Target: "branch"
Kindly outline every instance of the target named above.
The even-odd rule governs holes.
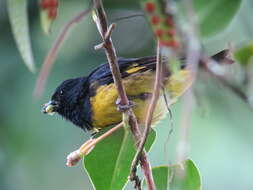
[[[95,146],[98,143],[104,139],[109,136],[117,130],[123,127],[124,125],[124,123],[122,122],[120,123],[100,136],[94,139],[91,139],[84,143],[79,149],[74,151],[67,156],[67,160],[66,165],[69,167],[73,166],[80,161],[82,157],[88,154]]]
[[[73,27],[73,25],[79,22],[92,10],[93,6],[91,6],[85,10],[81,12],[77,15],[72,18],[64,27],[62,31],[57,38],[53,44],[52,47],[48,53],[48,54],[43,63],[42,68],[39,74],[39,76],[36,82],[35,88],[33,94],[34,97],[39,98],[42,94],[44,90],[45,85],[49,74],[53,65],[58,52],[62,44],[65,40],[69,32]]]
[[[135,13],[137,14],[133,14],[131,15],[118,17],[112,20],[114,22],[119,22],[120,21],[129,19],[137,17],[145,17],[145,14],[141,13]]]
[[[110,30],[108,28],[107,20],[106,16],[101,0],[93,0],[97,6],[95,10],[97,15],[94,15],[94,20],[96,24],[100,34],[104,42],[98,47],[104,47],[105,51],[108,61],[112,74],[115,86],[118,92],[119,98],[119,108],[125,108],[120,110],[129,116],[129,123],[132,134],[133,134],[136,145],[138,148],[141,137],[140,131],[138,125],[137,120],[131,107],[128,99],[121,79],[121,75],[117,59],[116,52],[111,39],[111,32],[114,27],[114,25],[109,26]],[[143,152],[141,156],[141,163],[142,169],[146,179],[149,190],[154,190],[155,188],[151,168],[149,163],[145,152]],[[139,180],[137,176],[131,180],[135,180],[135,188],[141,189]]]
[[[217,65],[221,64],[218,62],[232,63],[233,61],[233,60],[227,57],[226,54],[220,57],[223,59],[217,59],[214,56],[210,58],[205,56],[202,56],[200,63],[202,65],[200,65],[201,67],[199,68],[203,69],[208,72],[211,76],[215,78],[219,81],[226,87],[229,89],[245,102],[247,104],[249,104],[247,94],[246,96],[245,92],[235,85],[230,83],[225,77],[216,73],[216,72],[212,70],[212,64]]]
[[[138,162],[140,159],[141,154],[144,148],[148,135],[150,131],[153,114],[159,98],[163,80],[163,74],[162,70],[163,66],[161,55],[160,48],[161,45],[159,39],[157,43],[156,70],[156,74],[152,97],[149,105],[145,122],[145,126],[143,134],[143,136],[139,145],[134,159],[132,163],[131,169],[131,173],[134,173],[136,170],[138,163]]]
[[[249,104],[247,95],[246,94],[246,93],[237,86],[231,83],[222,75],[214,71],[213,66],[219,66],[222,64],[232,64],[235,62],[231,56],[232,54],[231,49],[226,49],[216,54],[211,57],[205,56],[207,55],[202,55],[199,63],[200,69],[202,69],[206,71],[213,77],[223,84],[223,85],[229,89],[245,102],[247,104]]]
[[[187,24],[187,28],[182,32],[185,36],[187,41],[186,44],[187,44],[186,51],[186,64],[187,68],[190,70],[192,77],[192,83],[194,83],[197,75],[198,69],[201,53],[201,48],[200,43],[198,39],[198,27],[196,21],[196,17],[193,8],[193,4],[192,0],[184,0],[183,3],[185,9],[186,15],[186,20],[185,24]],[[191,86],[186,93],[183,98],[182,118],[180,126],[180,135],[179,142],[177,146],[177,160],[180,161],[186,159],[188,152],[188,141],[189,133],[191,125],[191,120],[193,108],[193,93],[192,89],[193,85],[191,85]],[[181,30],[183,30],[182,27]]]

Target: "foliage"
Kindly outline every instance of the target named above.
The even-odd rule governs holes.
[[[93,184],[96,190],[109,190],[122,189],[125,184],[126,184],[130,170],[131,162],[133,159],[135,152],[135,147],[134,142],[132,138],[132,134],[126,130],[121,129],[111,135],[98,144],[96,146],[92,152],[84,158],[84,167],[88,173]],[[155,139],[155,133],[152,129],[145,147],[148,152]]]
[[[198,170],[193,161],[188,159],[175,165],[169,166],[162,166],[154,167],[152,170],[154,177],[155,182],[157,189],[158,190],[202,190],[200,175]]]
[[[32,54],[31,45],[30,39],[28,22],[27,9],[27,4],[26,0],[8,0],[8,10],[12,28],[15,39],[21,55],[24,61],[24,62],[30,70],[31,71],[35,71],[35,68]]]
[[[225,29],[225,28],[231,21],[238,10],[240,6],[241,0],[214,0],[210,1],[202,0],[194,0],[193,2],[194,8],[197,14],[200,30],[201,35],[204,37],[209,37],[216,34],[221,31]],[[225,9],[223,8],[226,7]]]
[[[205,0],[194,0],[193,3],[199,22],[201,34],[204,36],[210,36],[215,34],[224,29],[230,22],[238,9],[240,5],[241,0],[233,0],[232,2],[228,0],[217,0],[208,2],[207,4]],[[27,5],[26,0],[19,1],[15,0],[8,0],[8,4],[10,19],[12,27],[16,42],[24,61],[30,70],[34,71],[35,67],[33,61],[29,32],[28,20],[26,8]],[[155,20],[163,19],[165,23],[171,23],[171,21],[165,21],[167,20],[172,20],[166,17],[168,16],[163,16],[162,10],[156,11],[158,9],[155,9],[155,15],[152,14],[149,18],[154,30],[156,36],[162,36],[162,29],[166,29],[167,33],[171,36],[168,41],[165,36],[164,43],[172,45],[177,47],[176,40],[170,40],[171,38],[174,39],[174,30],[170,28],[170,24],[163,24],[159,27],[155,26],[157,22]],[[48,33],[52,24],[52,21],[56,18],[49,18],[47,10],[41,8],[41,21],[43,30]],[[165,6],[159,2],[161,1],[151,0],[153,1],[141,0],[144,2],[153,3],[157,7],[162,8],[160,7]],[[229,7],[224,10],[223,7],[229,5]],[[147,3],[142,3],[144,7]],[[143,10],[147,10],[145,6]],[[169,27],[167,32],[167,27]]]
[[[97,145],[95,149],[84,159],[84,166],[90,177],[94,186],[97,190],[110,189],[121,189],[126,183],[130,165],[134,155],[134,146],[130,134],[122,130],[112,135]],[[203,0],[194,0],[194,9],[198,17],[201,35],[206,38],[222,32],[229,24],[232,20],[240,6],[241,1],[239,0],[230,1],[226,0],[217,0],[208,2]],[[14,36],[21,55],[25,63],[32,72],[35,69],[31,47],[26,6],[26,1],[8,0],[8,6],[10,19]],[[191,168],[188,178],[184,181],[173,179],[171,184],[176,186],[189,185],[189,180],[194,183],[197,187],[192,189],[200,189],[200,178],[195,166],[191,160],[184,161],[184,166]],[[163,189],[168,187],[168,184],[162,184],[167,181],[168,183],[166,175],[171,175],[172,167],[176,170],[180,168],[179,164],[168,168],[167,166],[154,168],[153,171],[158,190]],[[248,63],[252,56],[252,45],[250,45],[237,51],[235,57],[243,64],[248,64]],[[155,138],[155,133],[152,132],[146,148],[149,149]],[[52,22],[47,20],[45,24],[42,25],[48,33],[51,23]],[[188,187],[178,188],[182,190],[186,189],[190,190]],[[153,1],[154,3],[158,3],[160,1]],[[41,20],[45,23],[45,18]]]
[[[252,63],[253,49],[253,44],[248,44],[250,45],[246,45],[246,46],[241,48],[236,51],[234,55],[237,60],[243,65],[248,65],[251,61]]]

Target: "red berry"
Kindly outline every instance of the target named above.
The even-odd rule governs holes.
[[[169,36],[174,36],[176,34],[176,30],[172,29],[171,29],[167,32]]]
[[[174,24],[172,17],[171,18],[170,16],[166,18],[165,23],[169,26],[173,26]]]
[[[178,41],[174,40],[170,40],[172,41],[161,41],[161,44],[165,46],[177,48],[179,47],[179,45]]]
[[[165,32],[161,29],[157,29],[155,32],[155,35],[158,37],[162,37],[164,33]]]
[[[58,6],[58,0],[42,0],[40,4],[40,5],[42,9],[57,8]]]
[[[50,6],[50,0],[41,0],[40,5],[42,9],[48,9]]]
[[[58,0],[50,0],[49,6],[52,8],[57,8],[58,6]]]
[[[48,11],[48,15],[49,19],[53,19],[52,20],[56,18],[57,14],[57,8],[50,8]]]
[[[151,22],[153,25],[157,25],[160,21],[160,20],[159,16],[152,16],[151,18]]]
[[[155,4],[151,2],[147,2],[145,5],[145,10],[149,13],[153,13],[155,9]]]
[[[175,40],[172,40],[171,42],[171,46],[175,48],[178,48],[179,46],[179,42]]]

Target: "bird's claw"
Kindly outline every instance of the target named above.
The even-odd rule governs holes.
[[[119,111],[124,112],[128,110],[133,107],[134,107],[134,103],[133,102],[129,100],[129,104],[125,104],[123,105],[122,106],[121,101],[119,97],[116,101],[117,109]]]

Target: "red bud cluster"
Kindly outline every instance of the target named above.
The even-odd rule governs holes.
[[[174,24],[172,15],[167,15],[166,18],[163,18],[163,16],[161,16],[159,12],[159,8],[155,3],[155,2],[150,0],[144,3],[144,10],[145,10],[149,18],[150,22],[152,25],[154,32],[155,36],[161,40],[161,44],[172,47],[176,48],[179,47],[179,43],[177,39],[176,38],[176,32]]]

